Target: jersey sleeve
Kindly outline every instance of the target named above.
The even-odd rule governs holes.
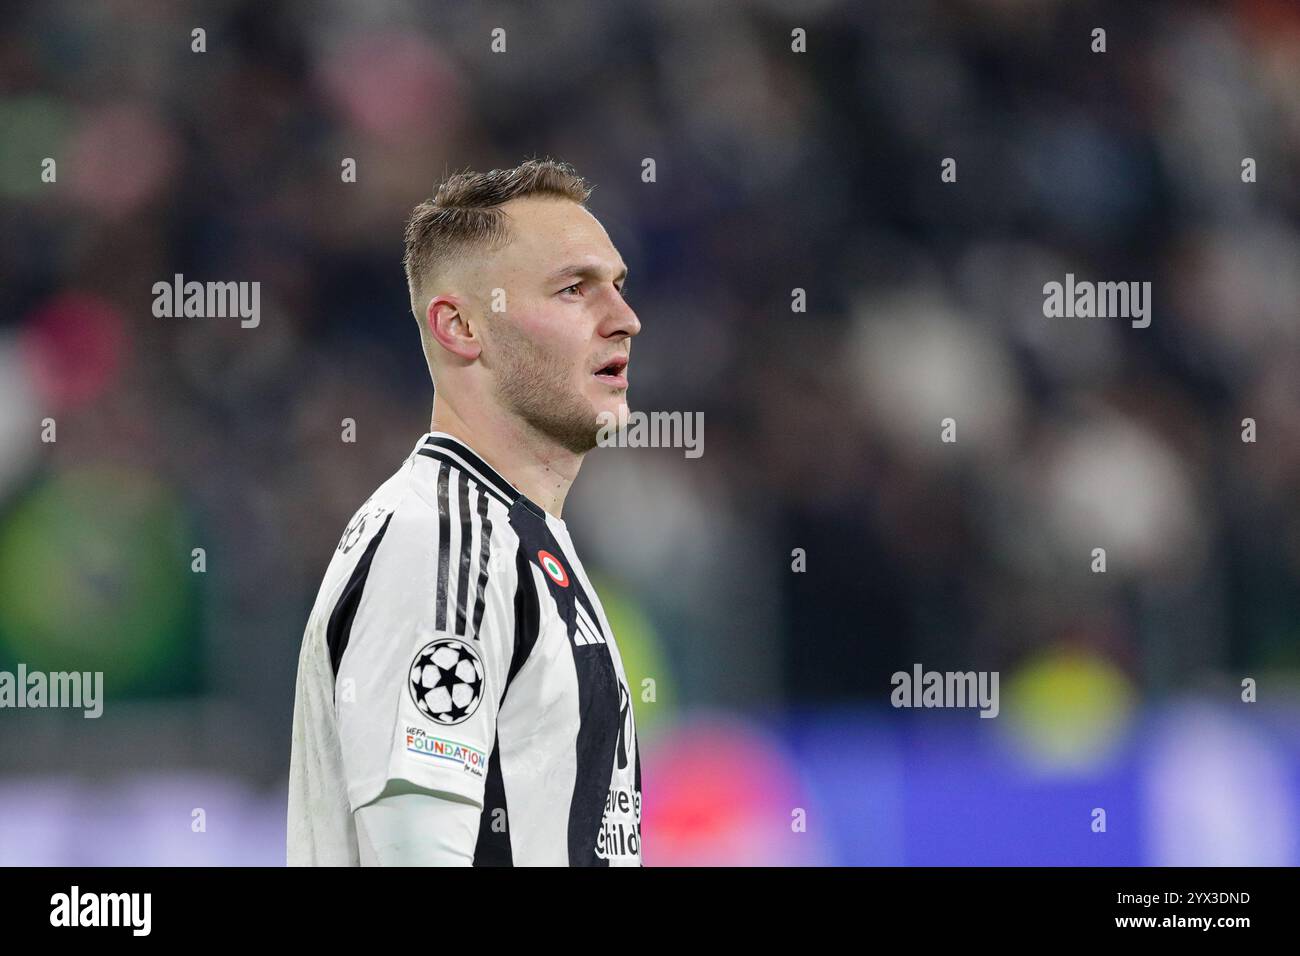
[[[361,866],[412,866],[455,867],[472,865],[480,819],[480,809],[472,804],[432,794],[418,793],[397,793],[383,796],[355,812],[360,861]]]
[[[471,505],[460,509],[453,498],[449,519],[434,513],[406,519],[399,509],[372,557],[370,570],[356,606],[336,679],[336,709],[350,804],[354,811],[379,796],[391,780],[405,781],[421,789],[458,794],[482,807],[488,767],[496,741],[497,712],[512,669],[516,644],[516,540],[502,516],[495,522]]]

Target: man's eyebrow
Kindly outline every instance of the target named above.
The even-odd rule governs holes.
[[[586,278],[598,278],[602,271],[599,267],[583,264],[571,264],[557,269],[546,278],[548,284],[563,278],[574,276]],[[626,266],[613,278],[615,282],[625,280],[628,274],[628,270]]]

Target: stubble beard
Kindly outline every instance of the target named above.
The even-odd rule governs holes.
[[[502,371],[497,380],[499,397],[504,408],[517,416],[534,430],[571,453],[584,454],[596,447],[599,427],[595,410],[591,403],[568,386],[572,378],[572,368],[552,354],[512,335],[508,335],[498,342],[502,358]]]

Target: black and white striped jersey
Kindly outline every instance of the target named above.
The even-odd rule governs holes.
[[[374,493],[350,521],[332,558],[305,630],[296,683],[288,811],[287,858],[290,865],[358,865],[359,853],[352,813],[380,795],[392,778],[472,799],[482,807],[474,865],[640,865],[640,760],[631,696],[609,622],[576,554],[565,524],[522,495],[463,442],[445,433],[425,435],[399,470]]]

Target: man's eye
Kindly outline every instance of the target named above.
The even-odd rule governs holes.
[[[572,285],[561,290],[561,293],[566,293],[570,291],[576,289],[580,289],[582,283],[576,283]]]

